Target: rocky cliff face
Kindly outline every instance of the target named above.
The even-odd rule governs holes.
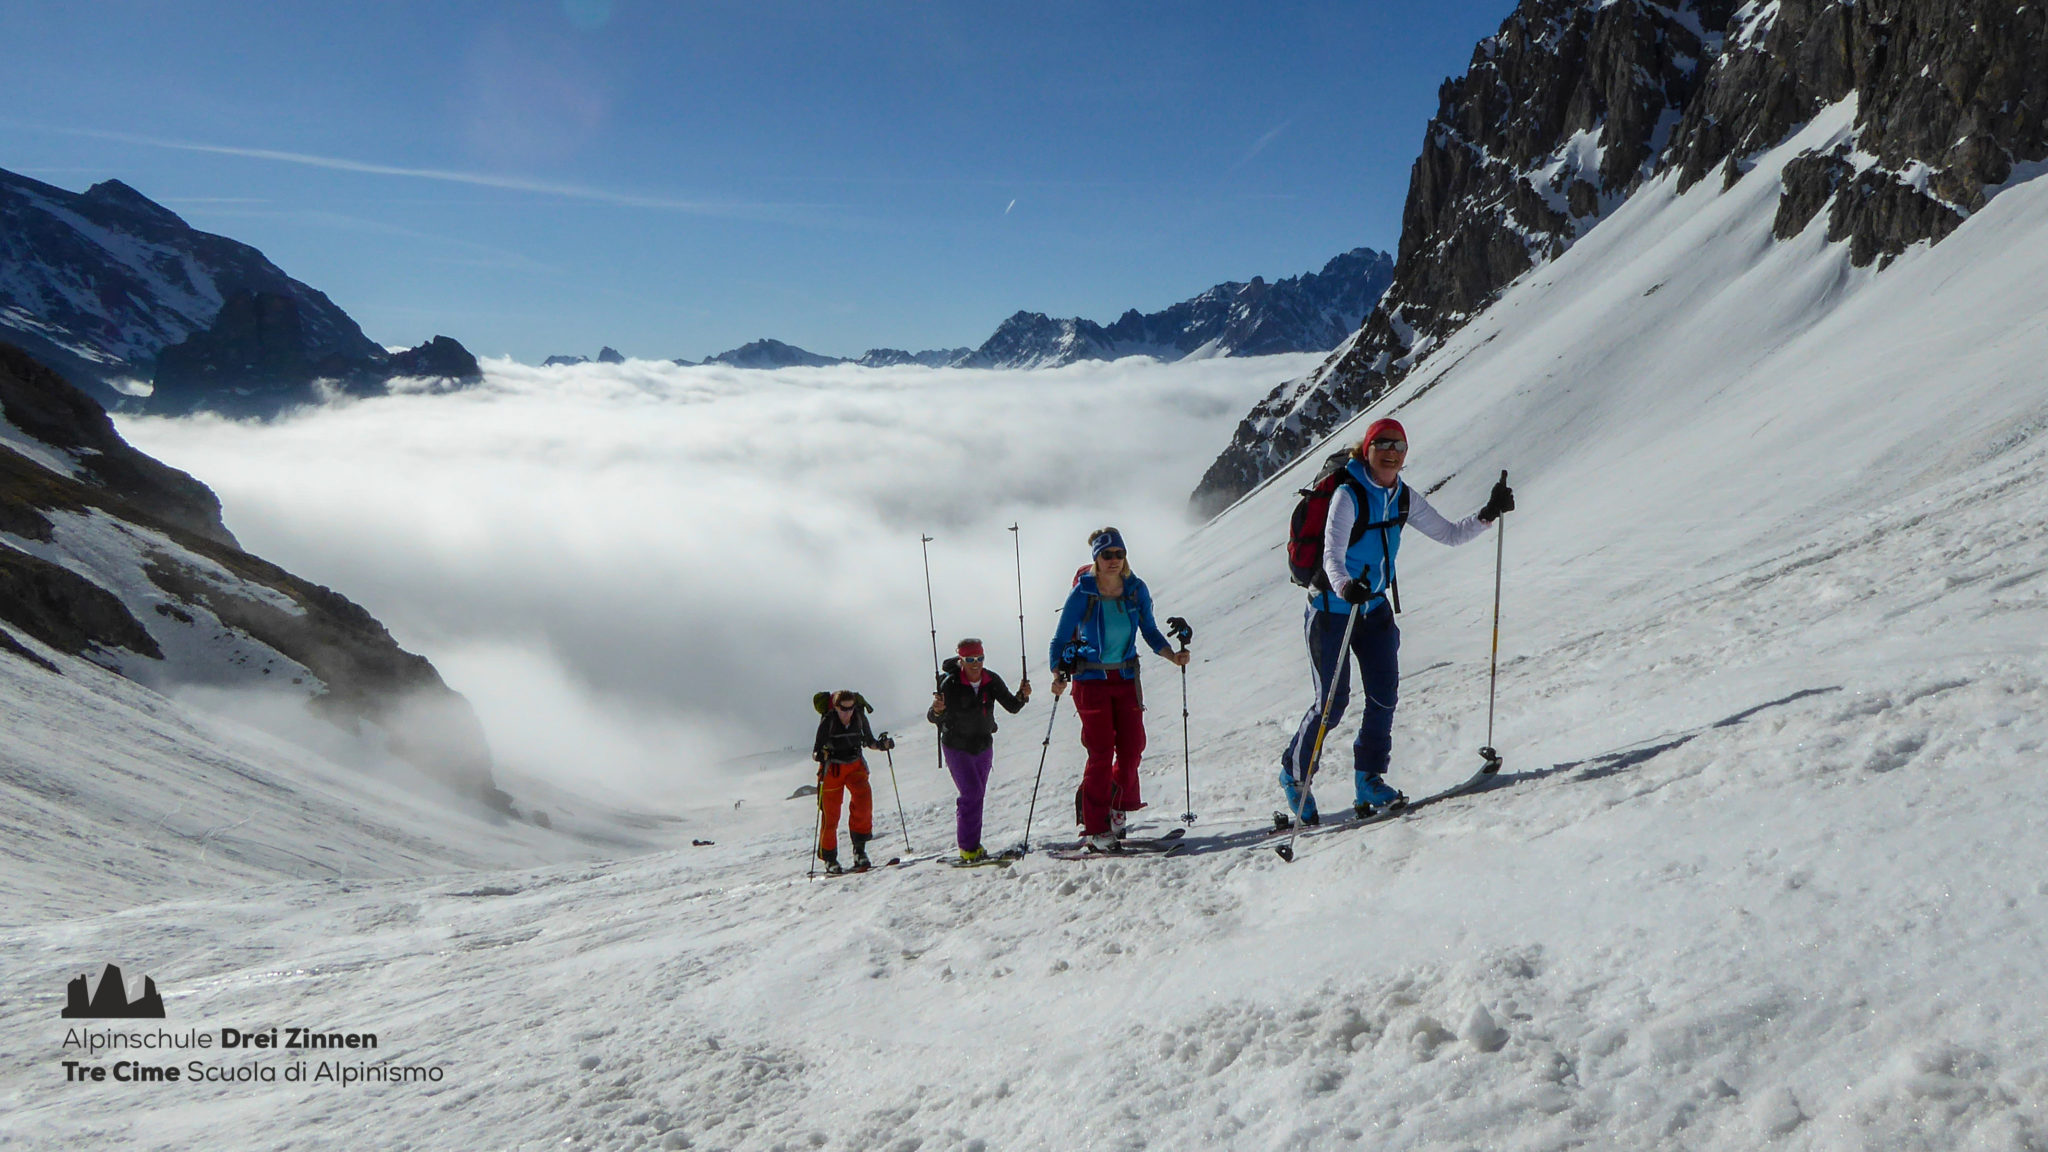
[[[1857,115],[1847,140],[1793,162],[1785,173],[1775,231],[1781,240],[1797,234],[1825,210],[1829,242],[1847,242],[1853,264],[1887,263],[1917,241],[1939,241],[2019,174],[2048,160],[2048,12],[2038,5],[1980,0],[1782,0],[1741,8],[1730,27],[1727,46],[1679,126],[1667,161],[1683,189],[1716,174],[1725,188],[1743,177],[1746,157],[1778,143],[1828,105],[1855,98]]]
[[[1732,4],[1725,0],[1684,0],[1670,7],[1638,0],[1525,0],[1493,36],[1478,43],[1466,76],[1446,81],[1413,168],[1392,284],[1357,332],[1311,376],[1279,386],[1248,414],[1191,499],[1205,517],[1230,503],[1370,402],[1525,271],[1558,255],[1650,176],[1719,41]]]
[[[1334,257],[1322,270],[1269,283],[1256,276],[1250,283],[1225,282],[1196,297],[1146,315],[1131,309],[1109,326],[1079,318],[1058,319],[1021,310],[1004,322],[980,348],[956,362],[961,367],[1002,368],[1052,367],[1087,359],[1114,359],[1137,354],[1172,361],[1190,356],[1250,355],[1329,350],[1343,340],[1375,304],[1393,277],[1393,258],[1364,247]]]
[[[491,755],[468,702],[448,688],[425,658],[403,651],[379,622],[349,600],[242,551],[221,521],[219,501],[202,483],[133,449],[118,437],[104,409],[15,345],[0,343],[0,651],[62,675],[63,657],[77,657],[166,690],[188,685],[242,688],[293,697],[347,728],[368,722],[383,732],[395,753],[456,790],[502,808],[507,800],[493,785]]]
[[[239,415],[267,415],[313,396],[312,380],[326,378],[347,392],[378,391],[393,378],[466,359],[468,375],[450,374],[449,379],[476,380],[474,360],[443,336],[395,360],[323,294],[291,278],[252,247],[198,230],[121,182],[109,179],[79,194],[0,170],[0,334],[58,370],[103,406],[135,403],[129,395],[158,378],[162,356],[173,348],[168,398],[150,406],[157,411],[217,410]]]
[[[1446,82],[1412,173],[1394,284],[1358,332],[1311,376],[1279,386],[1248,414],[1191,499],[1194,510],[1210,516],[1374,401],[1522,274],[1560,254],[1648,179],[1669,173],[1682,189],[1714,176],[1724,187],[1743,177],[1747,157],[1781,142],[1830,104],[1856,99],[1856,127],[1849,139],[1787,168],[1776,233],[1789,239],[1825,212],[1828,241],[1843,243],[1855,265],[1887,261],[1915,242],[1938,241],[2012,179],[2038,172],[2048,148],[2042,125],[2048,97],[2048,17],[2039,6],[1971,0],[1690,0],[1666,6],[1637,0],[1524,0],[1498,33],[1477,45],[1467,76]]]

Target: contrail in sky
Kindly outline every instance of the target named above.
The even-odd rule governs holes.
[[[406,167],[289,151],[200,143],[86,129],[51,129],[66,134],[175,150],[258,159],[354,173],[403,177],[524,192],[619,206],[708,215],[729,216],[806,206],[725,203],[615,192],[591,187],[456,170]]]

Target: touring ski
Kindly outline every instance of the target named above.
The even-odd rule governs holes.
[[[1496,758],[1488,762],[1463,782],[1418,800],[1378,810],[1365,817],[1324,823],[1295,829],[1291,824],[1283,823],[1285,813],[1275,813],[1275,828],[1254,847],[1262,849],[1273,846],[1271,842],[1277,838],[1291,835],[1300,838],[1316,837],[1393,821],[1435,804],[1480,790],[1497,778],[1501,762]],[[1291,859],[1291,853],[1282,851],[1283,859]],[[1284,843],[1274,850],[1285,848]]]

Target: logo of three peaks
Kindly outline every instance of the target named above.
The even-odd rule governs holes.
[[[133,1001],[128,1000],[127,989],[120,967],[110,963],[104,969],[96,990],[88,990],[88,977],[81,975],[70,981],[67,988],[67,1004],[61,1014],[62,1018],[110,1019],[165,1018],[164,1004],[152,978],[144,975],[142,994]]]

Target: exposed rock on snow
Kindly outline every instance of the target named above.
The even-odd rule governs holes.
[[[1478,43],[1467,75],[1446,82],[1411,177],[1391,286],[1352,337],[1309,377],[1282,385],[1252,409],[1193,494],[1192,507],[1204,517],[1227,505],[1385,391],[1424,355],[1486,306],[1515,278],[1560,254],[1648,177],[1719,38],[1701,32],[1725,24],[1732,5],[1726,0],[1685,0],[1671,7],[1639,1],[1525,0],[1495,35]]]
[[[250,680],[292,693],[345,726],[367,721],[385,730],[394,752],[458,791],[502,806],[484,736],[466,701],[446,687],[428,660],[400,649],[381,624],[349,600],[242,551],[222,523],[216,497],[195,479],[137,452],[120,439],[103,409],[18,348],[0,343],[0,408],[15,436],[0,442],[0,619],[23,633],[6,647],[20,655],[30,639],[54,653],[84,657],[139,681],[166,687]]]

